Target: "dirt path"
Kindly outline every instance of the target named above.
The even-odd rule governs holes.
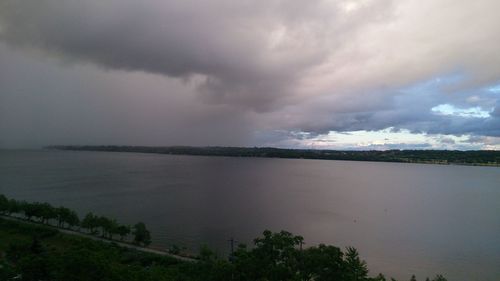
[[[168,256],[182,261],[186,261],[193,262],[197,260],[192,258],[172,254],[165,251],[160,250],[151,248],[138,246],[128,243],[98,237],[85,233],[72,230],[59,228],[55,226],[42,224],[40,223],[25,220],[17,217],[13,217],[4,215],[0,215],[0,217],[9,220],[24,223],[35,225],[44,226],[51,228],[56,229],[60,232],[66,234],[78,236],[90,239],[107,243],[114,243],[122,247],[133,249],[144,252],[149,253],[156,254],[164,256]]]

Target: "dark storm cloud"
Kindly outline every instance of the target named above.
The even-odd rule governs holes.
[[[0,11],[1,40],[16,47],[33,48],[67,60],[94,63],[105,68],[157,73],[173,77],[188,77],[201,74],[200,88],[205,100],[217,103],[228,103],[260,110],[266,110],[272,107],[275,101],[292,92],[298,76],[310,66],[318,63],[328,54],[327,48],[337,44],[336,40],[322,38],[321,25],[335,23],[339,7],[332,6],[327,14],[323,14],[325,3],[303,4],[299,1],[287,3],[279,1],[266,1],[266,5],[257,5],[252,1],[147,1],[113,0],[99,1],[45,0],[23,1],[7,0],[2,3]],[[349,29],[354,22],[350,21],[339,25]],[[286,32],[287,39],[279,43],[281,32]],[[291,42],[309,40],[304,42]]]
[[[184,82],[139,72],[106,72],[89,65],[75,65],[62,67],[51,59],[38,59],[20,52],[15,52],[0,44],[0,117],[0,147],[38,147],[46,145],[63,143],[82,144],[169,145],[241,145],[251,138],[249,125],[244,114],[235,113],[235,109],[221,105],[206,106],[193,102],[197,94]]]
[[[419,133],[500,137],[499,92],[486,89],[500,83],[500,18],[497,14],[500,2],[493,0],[465,1],[370,0],[314,1],[285,1],[273,0],[265,2],[216,0],[212,1],[52,0],[2,0],[0,6],[0,127],[10,138],[47,144],[55,142],[116,142],[167,144],[189,143],[242,144],[253,136],[259,144],[267,132],[269,139],[287,138],[301,140],[334,131],[375,130],[390,128]],[[431,110],[440,105],[451,105],[464,109],[476,107],[490,116],[462,116],[458,114],[442,114]],[[447,82],[442,85],[429,82],[442,78]]]

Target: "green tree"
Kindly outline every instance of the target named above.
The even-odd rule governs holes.
[[[58,227],[64,227],[64,223],[65,223],[71,211],[70,209],[63,207],[58,207],[56,210]]]
[[[109,239],[113,239],[113,236],[119,234],[119,229],[118,229],[120,225],[119,225],[115,219],[111,219],[113,220],[110,220],[109,229],[107,231],[109,235]]]
[[[0,194],[0,214],[6,214],[8,212],[9,208],[9,201],[6,196],[5,196],[2,194]]]
[[[433,281],[446,281],[448,280],[441,275],[439,274],[435,276],[432,280]]]
[[[95,234],[95,230],[99,225],[98,221],[98,217],[96,216],[91,212],[88,212],[82,221],[81,223],[81,227],[85,229],[88,229],[90,233]]]
[[[58,224],[59,227],[64,227],[66,223],[69,228],[70,228],[79,224],[79,220],[78,216],[75,211],[72,210],[68,208],[62,207],[60,207],[55,210],[56,212]]]
[[[119,225],[116,230],[118,235],[120,236],[120,240],[123,241],[126,237],[128,235],[131,233],[131,227],[127,225]]]
[[[29,203],[24,201],[20,201],[22,202],[19,202],[19,206],[20,210],[24,213],[24,217],[28,220],[31,220],[32,217],[38,217],[39,214],[38,209],[36,203]]]
[[[80,224],[80,220],[78,216],[75,211],[71,210],[70,210],[69,214],[68,212],[66,219],[65,217],[65,221],[68,225],[70,229],[71,228]]]
[[[141,222],[135,224],[133,233],[134,235],[134,242],[140,245],[141,244],[148,246],[151,242],[151,237],[150,233],[146,228],[145,224]]]
[[[38,203],[36,207],[37,209],[37,214],[42,221],[43,223],[48,224],[50,219],[54,219],[57,218],[57,213],[56,208],[55,208],[51,205],[47,203]]]
[[[97,223],[98,225],[101,229],[101,235],[102,237],[106,237],[109,235],[109,231],[110,231],[112,227],[112,223],[111,219],[108,218],[103,216],[101,216],[97,218]]]
[[[284,231],[275,234],[267,230],[263,232],[263,237],[259,237],[254,240],[255,248],[250,251],[243,245],[240,245],[235,254],[235,261],[236,271],[240,279],[247,280],[259,280],[263,279],[274,280],[296,280],[299,276],[299,266],[301,253],[298,248],[304,239],[300,236],[295,236],[288,232]]]
[[[7,214],[10,215],[14,213],[19,213],[23,211],[22,206],[23,204],[24,203],[13,199],[10,199],[9,201]]]
[[[344,261],[346,266],[347,272],[348,272],[345,280],[350,280],[355,281],[362,280],[366,280],[368,272],[366,262],[361,260],[357,251],[354,247],[347,247],[347,251],[345,255]]]
[[[316,280],[320,281],[325,280],[344,280],[345,276],[345,268],[343,260],[343,254],[339,247],[321,244],[316,247],[311,247],[305,250],[304,249],[303,258],[301,265],[301,280]]]
[[[374,278],[372,278],[372,281],[385,281],[387,280],[383,274],[381,273],[380,273]]]

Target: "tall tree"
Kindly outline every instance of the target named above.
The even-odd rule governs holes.
[[[0,214],[4,214],[8,212],[9,208],[9,201],[6,196],[5,196],[2,194],[0,194]]]
[[[347,270],[348,274],[344,280],[355,281],[366,280],[368,272],[367,266],[365,261],[361,260],[357,251],[354,247],[347,247],[347,251],[345,254],[345,263]]]
[[[24,213],[24,217],[29,220],[31,220],[32,217],[38,217],[39,214],[36,201],[35,203],[29,203],[24,201],[20,201],[19,203],[19,207],[22,212]]]
[[[111,219],[108,228],[107,233],[108,231],[109,239],[113,239],[113,236],[119,234],[118,229],[120,225],[119,225],[115,219]]]
[[[65,222],[70,228],[74,226],[79,224],[79,220],[78,216],[75,211],[72,210],[68,208],[62,207],[60,207],[56,209],[57,218],[59,227],[64,227],[65,225],[64,226]]]
[[[19,213],[23,211],[22,206],[23,205],[22,202],[12,199],[9,200],[9,201],[7,214],[10,215],[13,213]]]
[[[80,224],[80,220],[78,216],[75,211],[71,210],[70,210],[69,214],[68,212],[66,219],[65,217],[65,221],[68,225],[70,229],[71,228]]]
[[[346,269],[343,262],[343,254],[340,248],[329,245],[321,244],[317,246],[304,249],[300,267],[301,276],[303,280],[315,280],[319,281],[326,280],[344,280]]]
[[[57,217],[58,227],[64,227],[64,224],[69,216],[69,215],[71,211],[70,209],[63,207],[58,207],[56,210]]]
[[[82,228],[88,229],[90,233],[94,234],[95,232],[96,227],[98,227],[98,217],[96,216],[91,212],[88,212],[82,221],[81,224]]]
[[[50,219],[54,219],[57,218],[57,212],[55,208],[51,205],[47,203],[39,203],[37,207],[39,215],[43,223],[48,224]]]
[[[116,230],[118,235],[120,236],[120,239],[122,242],[131,231],[131,227],[127,225],[119,225]]]
[[[142,244],[146,246],[150,244],[151,242],[151,237],[150,233],[143,222],[140,222],[134,225],[134,233],[133,231],[134,237],[134,242],[138,244]]]

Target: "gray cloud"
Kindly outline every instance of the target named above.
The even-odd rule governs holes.
[[[58,0],[20,1],[7,0],[3,2],[0,13],[1,39],[13,46],[41,50],[53,56],[76,62],[91,62],[105,68],[157,73],[173,77],[201,76],[200,88],[206,101],[233,104],[258,110],[269,110],[277,100],[293,92],[298,78],[308,68],[321,62],[335,46],[341,44],[342,33],[354,31],[359,24],[355,17],[346,21],[339,14],[339,6],[326,3],[305,4],[298,1],[285,4],[280,1],[269,1],[264,5],[255,5],[253,1],[231,1],[219,0],[201,3],[197,1],[161,1],[151,0],[139,2],[118,0],[62,1]],[[367,10],[379,5],[372,4],[359,11],[364,23],[379,15],[372,10],[366,17]],[[339,33],[332,36],[329,24]]]
[[[91,65],[77,65],[62,67],[51,59],[39,59],[10,50],[0,44],[0,60],[3,64],[0,70],[0,147],[30,147],[61,143],[88,144],[169,145],[236,145],[247,144],[247,139],[251,139],[251,127],[245,115],[230,107],[222,105],[205,105],[194,102],[197,94],[193,87],[181,81],[138,72],[114,72],[100,70]]]
[[[267,1],[264,5],[251,1],[200,1],[64,0],[5,0],[0,2],[0,127],[5,143],[111,143],[126,142],[132,144],[257,144],[284,139],[304,139],[333,131],[378,130],[389,128],[420,133],[500,137],[499,92],[487,91],[490,86],[500,83],[500,19],[496,13],[500,8],[500,2],[493,0],[465,1],[388,1]],[[490,113],[490,117],[467,117],[450,114],[438,114],[430,109],[446,103],[460,108],[477,107]]]

